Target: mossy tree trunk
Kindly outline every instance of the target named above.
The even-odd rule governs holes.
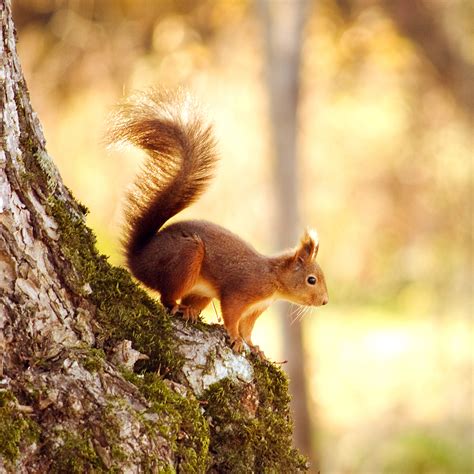
[[[222,328],[198,324],[193,327],[172,319],[131,280],[127,271],[109,265],[106,258],[96,251],[93,234],[84,224],[85,208],[74,200],[47,153],[40,124],[32,109],[16,52],[10,0],[0,2],[0,105],[1,109],[0,194],[0,472],[292,472],[305,471],[307,462],[291,447],[291,424],[288,413],[287,381],[278,367],[232,353]]]

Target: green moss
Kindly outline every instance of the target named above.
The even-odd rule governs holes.
[[[13,464],[20,454],[22,448],[38,440],[40,429],[38,424],[17,410],[17,398],[9,391],[0,391],[0,454],[8,462]]]
[[[254,436],[258,431],[257,422],[242,411],[243,387],[229,379],[225,379],[209,387],[202,399],[207,402],[206,415],[211,418],[211,436],[210,451],[212,458],[212,467],[217,472],[253,472],[255,464],[254,448],[252,445]]]
[[[54,192],[57,186],[56,175],[56,171],[52,162],[44,150],[30,138],[22,144],[26,152],[23,156],[24,164],[24,169],[20,176],[23,181],[22,185],[27,185],[33,182],[37,183],[42,191],[47,196]]]
[[[109,472],[116,470],[119,472],[120,464],[128,459],[127,454],[120,445],[121,441],[120,433],[121,429],[120,422],[117,416],[117,410],[121,408],[121,404],[125,410],[129,409],[127,402],[122,399],[118,398],[110,401],[101,411],[99,416],[100,420],[100,426],[104,439],[105,443],[109,448],[110,457],[113,465],[109,467]]]
[[[103,472],[112,473],[122,472],[129,459],[129,454],[122,448],[121,426],[120,413],[124,411],[135,413],[124,399],[112,396],[106,406],[97,409],[93,416],[94,429],[80,429],[74,432],[62,430],[57,430],[54,442],[54,446],[50,448],[52,463],[49,472],[58,473],[75,473],[92,472],[99,473]],[[137,462],[137,458],[141,460],[142,466],[147,466],[151,469],[144,469],[144,472],[162,472],[162,468],[156,471],[156,467],[160,465],[161,459],[154,459],[143,452],[138,452],[133,455],[132,463]],[[102,455],[107,457],[107,465],[97,451],[97,442],[102,448]]]
[[[24,172],[22,176],[25,190],[34,184],[36,194],[47,204],[47,211],[55,220],[58,225],[59,242],[58,247],[64,258],[58,258],[55,266],[61,273],[61,277],[66,287],[80,297],[85,297],[97,307],[96,319],[99,323],[95,340],[106,350],[125,338],[131,340],[134,348],[149,356],[149,361],[138,363],[152,371],[159,370],[163,373],[176,371],[183,363],[182,358],[175,349],[175,343],[172,333],[169,315],[147,295],[145,291],[134,283],[129,273],[124,269],[111,266],[105,257],[97,252],[95,235],[85,224],[86,208],[73,199],[71,192],[65,188],[66,200],[58,192],[54,165],[46,154],[41,143],[31,139],[30,130],[21,132],[21,148],[23,152]],[[21,97],[16,97],[17,104],[21,106]],[[26,192],[24,198],[28,200]]]
[[[89,292],[87,283],[92,291],[88,298],[97,306],[96,319],[101,324],[96,338],[106,350],[125,338],[131,340],[135,349],[149,356],[149,360],[141,363],[149,370],[159,370],[163,373],[174,372],[182,365],[182,357],[177,353],[169,315],[132,281],[130,274],[125,269],[111,266],[105,257],[99,254],[95,246],[95,235],[84,225],[83,216],[77,215],[58,199],[52,199],[50,211],[59,225],[60,233],[60,245],[68,263],[64,273],[64,278],[70,288],[79,295]]]
[[[297,472],[307,471],[309,465],[307,459],[292,447],[292,434],[293,428],[289,408],[290,398],[288,390],[288,380],[284,372],[277,366],[267,361],[262,361],[253,355],[253,364],[259,395],[259,404],[257,415],[265,435],[258,444],[257,457],[257,462],[264,466],[268,472],[274,472],[273,469],[278,468],[278,472]]]
[[[124,372],[125,378],[136,385],[151,404],[151,411],[158,414],[161,419],[166,419],[166,423],[157,424],[148,420],[141,420],[152,433],[158,433],[171,443],[175,457],[175,463],[178,472],[195,473],[205,472],[208,464],[209,432],[208,424],[201,412],[199,401],[190,395],[185,398],[171,390],[160,376],[154,373],[145,373],[142,377],[129,372]]]
[[[103,369],[105,360],[105,352],[101,349],[89,348],[82,358],[82,366],[90,372],[97,372]]]
[[[91,433],[85,430],[81,433],[75,433],[64,431],[58,433],[61,441],[60,445],[53,450],[51,458],[53,462],[50,468],[49,472],[54,474],[59,473],[77,474],[87,472],[103,473],[107,471],[105,466],[96,452],[93,446]]]
[[[206,407],[205,416],[211,418],[211,438],[210,451],[212,458],[212,468],[219,472],[262,472],[266,473],[289,472],[304,472],[308,469],[307,460],[292,448],[292,426],[289,414],[288,382],[282,371],[271,363],[260,361],[254,357],[253,361],[256,385],[239,384],[228,379],[223,380],[209,387],[203,397]]]

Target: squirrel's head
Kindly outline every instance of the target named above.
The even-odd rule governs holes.
[[[281,291],[281,296],[288,301],[298,304],[310,306],[318,306],[328,304],[328,294],[324,275],[316,259],[319,247],[319,242],[317,234],[314,230],[307,229],[304,234],[299,244],[296,248],[285,260],[280,277]]]

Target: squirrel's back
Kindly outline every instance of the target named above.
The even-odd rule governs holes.
[[[108,135],[110,142],[129,142],[147,153],[146,161],[127,196],[125,213],[126,229],[123,245],[129,266],[133,269],[133,260],[146,246],[166,221],[196,200],[204,190],[212,177],[217,158],[211,125],[204,122],[190,96],[182,92],[171,92],[155,89],[150,91],[134,95],[120,106],[113,117]]]

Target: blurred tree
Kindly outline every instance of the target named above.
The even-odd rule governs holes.
[[[275,160],[274,167],[278,214],[276,245],[280,248],[291,246],[297,240],[301,225],[298,207],[298,184],[297,114],[299,95],[299,81],[303,26],[308,12],[308,2],[304,0],[292,2],[271,2],[260,0],[258,4],[263,23],[265,34],[267,77],[272,134]],[[305,353],[303,345],[301,324],[291,324],[290,305],[283,303],[279,306],[283,325],[284,355],[287,360],[286,370],[290,379],[291,406],[295,423],[294,437],[296,446],[309,456],[313,453],[311,436],[312,426],[308,408],[306,375]],[[316,465],[313,459],[314,470]]]
[[[393,21],[400,33],[410,39],[418,48],[421,53],[433,66],[436,78],[451,94],[463,112],[470,117],[474,117],[474,66],[461,52],[445,29],[440,19],[441,10],[438,6],[424,0],[377,0]],[[360,11],[367,7],[367,2],[363,0],[335,0],[338,7],[343,17],[350,20],[354,13]]]
[[[431,63],[436,71],[437,77],[451,93],[463,111],[472,117],[474,113],[474,65],[466,60],[461,54],[445,31],[440,23],[438,12],[422,0],[381,0],[382,5],[389,14],[402,34],[411,39],[419,48],[422,53]]]

